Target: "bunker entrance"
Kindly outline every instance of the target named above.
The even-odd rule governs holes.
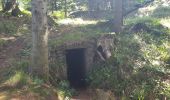
[[[86,67],[85,60],[85,49],[72,49],[70,50],[66,50],[66,54],[67,70],[67,76],[71,86],[75,88],[85,88],[86,84],[85,79],[86,68],[84,67]]]

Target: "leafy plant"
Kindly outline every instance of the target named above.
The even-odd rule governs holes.
[[[73,96],[75,94],[75,90],[70,88],[69,82],[64,80],[62,81],[58,84],[59,94],[65,98],[69,98]]]
[[[7,42],[6,40],[2,39],[0,39],[0,48],[4,46]]]

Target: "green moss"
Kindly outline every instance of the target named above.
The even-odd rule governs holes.
[[[89,39],[94,38],[102,34],[110,33],[108,32],[111,30],[107,29],[106,29],[96,25],[97,24],[94,24],[90,25],[83,25],[76,27],[72,27],[72,29],[68,31],[70,32],[68,33],[62,33],[62,34],[59,39],[58,37],[56,40],[50,40],[49,43],[50,46],[58,46],[62,44],[67,42],[78,41],[88,40]]]
[[[49,15],[51,15],[51,16],[57,19],[64,19],[65,17],[65,13],[62,11],[55,11]]]
[[[26,10],[22,10],[21,14],[27,16],[31,17],[31,15],[32,15],[30,11]]]

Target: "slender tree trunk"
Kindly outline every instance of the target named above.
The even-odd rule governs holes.
[[[114,17],[115,15],[114,20],[114,28],[115,32],[119,33],[120,32],[122,31],[123,21],[123,0],[115,0],[115,10]]]
[[[110,1],[111,10],[114,10],[114,2],[115,1],[111,0]]]
[[[88,0],[88,10],[90,11],[94,11],[95,9],[95,3],[98,3],[93,0]]]
[[[32,75],[37,77],[42,78],[48,81],[49,75],[48,58],[48,34],[47,17],[47,0],[32,0],[32,39],[33,43],[32,54],[32,65],[30,69]]]
[[[52,0],[50,0],[50,4],[52,12],[53,14],[54,10],[54,1]]]
[[[65,18],[67,18],[67,0],[64,0],[64,4],[65,6],[64,11],[65,9],[64,13],[65,11]]]
[[[7,12],[12,9],[13,10],[15,8],[16,4],[16,0],[10,0],[12,1],[6,0],[8,1],[3,0],[3,6],[2,4],[3,12]]]
[[[5,4],[4,0],[1,0],[2,10],[4,10],[4,4]]]
[[[91,7],[92,3],[91,5],[91,0],[88,0],[88,10],[91,11],[92,9],[92,5]]]
[[[54,5],[56,11],[58,7],[57,6],[57,0],[54,0],[55,4],[54,2]]]

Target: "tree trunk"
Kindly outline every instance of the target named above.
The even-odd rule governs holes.
[[[54,0],[55,4],[54,2],[54,7],[56,11],[58,7],[57,6],[57,0]]]
[[[15,8],[16,4],[16,0],[7,1],[9,0],[5,1],[4,0],[3,11],[4,13],[9,11],[10,10]]]
[[[64,6],[65,6],[64,10],[65,14],[65,18],[67,18],[67,0],[64,0]]]
[[[88,9],[89,11],[93,11],[94,10],[95,4],[94,0],[88,0]]]
[[[117,34],[118,33],[122,31],[123,21],[123,0],[115,0],[115,10],[114,17],[115,15],[114,20],[114,30]]]
[[[54,7],[55,1],[51,0],[50,0],[50,4],[52,13],[52,15],[54,11]]]
[[[4,0],[1,0],[2,10],[4,10],[5,3]]]
[[[46,79],[44,80],[48,81],[49,75],[48,57],[48,34],[47,17],[47,0],[32,0],[32,39],[33,43],[32,54],[32,66],[30,67],[31,75],[41,78]]]
[[[114,2],[115,1],[111,0],[110,1],[111,10],[114,10]]]

